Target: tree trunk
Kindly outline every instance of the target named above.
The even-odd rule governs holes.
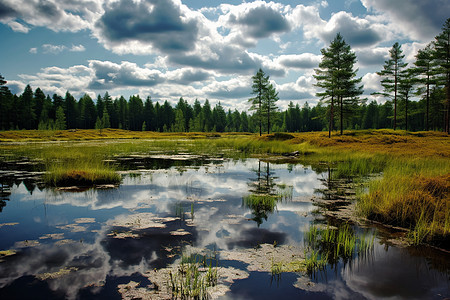
[[[333,128],[333,124],[334,110],[334,96],[332,96],[331,101],[330,113],[329,128],[329,138],[331,138],[331,132]]]
[[[338,97],[340,98],[340,109],[341,107],[340,112],[340,135],[343,135],[343,96]]]

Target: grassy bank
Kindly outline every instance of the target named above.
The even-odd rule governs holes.
[[[448,241],[450,236],[450,199],[449,195],[450,167],[450,140],[446,134],[437,132],[420,132],[412,133],[403,131],[381,130],[349,131],[342,136],[336,135],[329,139],[326,132],[301,133],[257,136],[253,134],[233,133],[171,133],[133,132],[115,129],[106,129],[101,132],[96,130],[48,131],[18,131],[0,132],[0,155],[7,159],[27,157],[44,161],[47,170],[46,181],[53,186],[69,182],[73,178],[92,183],[116,181],[114,168],[105,161],[116,156],[136,154],[147,154],[156,152],[168,154],[187,153],[232,157],[246,157],[254,155],[268,158],[298,151],[297,160],[306,165],[314,165],[319,169],[328,166],[333,167],[333,176],[337,178],[348,176],[362,176],[375,173],[382,173],[380,177],[369,182],[367,190],[362,193],[358,205],[359,212],[370,219],[411,229],[411,238],[416,243],[428,241]]]

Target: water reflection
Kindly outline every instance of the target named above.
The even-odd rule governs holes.
[[[315,218],[311,213],[315,208],[310,201],[314,191],[324,186],[320,179],[328,176],[301,165],[271,164],[254,159],[242,161],[217,161],[188,166],[184,165],[181,173],[178,165],[163,169],[148,170],[140,169],[132,170],[133,176],[126,176],[118,189],[106,190],[91,190],[78,193],[56,192],[28,183],[9,185],[4,199],[10,199],[0,216],[0,224],[11,224],[7,226],[0,226],[0,250],[14,249],[15,255],[0,257],[0,299],[7,299],[16,294],[34,296],[38,294],[47,299],[80,298],[108,298],[112,295],[118,296],[114,282],[126,283],[134,277],[145,283],[145,277],[140,276],[150,269],[163,267],[173,262],[186,245],[202,249],[230,250],[256,247],[260,244],[297,245],[302,244],[304,233]],[[378,277],[392,271],[385,267],[377,267],[381,264],[388,264],[400,269],[401,264],[409,273],[410,254],[389,249],[387,257],[383,247],[377,244],[371,262],[355,259],[350,267],[337,264],[331,269],[326,269],[326,280],[318,279],[316,285],[323,288],[319,294],[327,298],[332,297],[338,288],[346,296],[358,294],[360,298],[382,296],[376,289],[377,279],[369,273],[374,268]],[[433,272],[418,276],[413,282],[421,280],[423,276],[440,278],[434,283],[424,280],[423,295],[435,295],[434,291],[442,291],[442,273]],[[276,196],[275,206],[270,208],[250,203],[243,205],[243,197],[249,194]],[[259,279],[260,275],[252,274],[245,285],[240,287],[240,293],[245,294],[252,288],[257,287],[256,292],[248,298],[263,298],[266,287],[259,282],[251,283],[254,278]],[[308,294],[293,286],[299,276],[283,276],[281,286],[291,286],[286,295],[298,296]],[[280,201],[279,194],[283,191],[291,196],[289,201]],[[392,295],[408,295],[400,291],[392,290]],[[394,259],[400,260],[397,265],[390,262]],[[221,261],[223,265],[236,263]],[[144,167],[149,169],[150,162]],[[384,289],[393,288],[384,285]],[[276,290],[283,295],[284,291]]]

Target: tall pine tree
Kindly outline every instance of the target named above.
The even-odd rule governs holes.
[[[397,106],[398,90],[402,72],[406,67],[407,63],[403,62],[404,55],[400,45],[397,41],[392,47],[389,53],[390,57],[385,63],[382,71],[376,73],[382,77],[381,84],[383,88],[383,93],[374,93],[374,95],[382,95],[386,97],[392,98],[394,103],[394,118],[393,129],[396,130],[397,124]]]
[[[324,102],[329,104],[328,119],[329,117],[329,138],[331,135],[331,131],[333,127],[333,120],[335,112],[335,107],[337,104],[337,110],[340,123],[340,133],[343,134],[344,120],[350,116],[354,110],[355,106],[361,101],[359,97],[363,92],[363,87],[359,85],[362,79],[355,76],[358,70],[353,68],[356,62],[356,56],[339,32],[331,43],[329,47],[321,50],[322,58],[319,68],[315,70],[316,74],[315,77],[317,81],[316,86],[323,88],[322,92],[317,93],[317,96],[321,97]]]
[[[260,137],[262,134],[263,112],[262,110],[264,94],[266,93],[267,87],[269,83],[269,76],[266,76],[263,70],[260,68],[257,72],[252,78],[253,83],[252,86],[252,94],[256,96],[248,100],[251,104],[250,110],[254,110],[256,114],[258,125],[259,123],[259,131]]]

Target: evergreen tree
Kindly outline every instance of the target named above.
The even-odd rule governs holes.
[[[34,109],[37,120],[37,122],[39,122],[43,108],[46,97],[42,90],[39,88],[37,88],[34,93],[34,97],[35,109]],[[47,120],[48,118],[48,111],[47,113]]]
[[[231,123],[231,131],[237,132],[241,131],[241,114],[235,109],[233,113],[231,115],[232,122]]]
[[[106,106],[104,106],[104,108],[103,115],[101,120],[102,126],[102,128],[109,128],[111,127],[109,114]]]
[[[119,128],[124,129],[129,129],[128,116],[129,115],[128,108],[128,103],[124,97],[122,95],[118,100],[118,112],[119,124]]]
[[[183,114],[183,112],[181,108],[177,108],[175,112],[175,122],[173,126],[173,130],[171,131],[178,132],[185,132],[185,118]]]
[[[118,128],[119,123],[119,119],[118,112],[115,105],[113,100],[107,91],[104,95],[103,98],[103,102],[105,107],[108,114],[110,126],[107,126],[113,128]]]
[[[203,131],[208,132],[212,130],[213,128],[212,112],[210,104],[208,99],[206,99],[202,109],[203,113],[204,120],[204,124],[202,124]]]
[[[13,101],[14,97],[7,86],[5,86],[7,82],[1,74],[0,77],[0,130],[5,130],[10,129],[13,125],[15,119],[15,115],[13,107],[14,102]]]
[[[429,131],[429,104],[430,90],[431,86],[434,82],[433,73],[433,51],[432,44],[428,44],[424,49],[420,49],[417,54],[415,63],[416,69],[415,69],[417,81],[419,85],[417,92],[420,95],[424,95],[426,102],[426,111],[425,115],[426,117],[425,130]]]
[[[321,49],[322,59],[318,69],[315,70],[316,74],[317,86],[324,90],[316,94],[326,103],[329,103],[329,110],[328,114],[329,122],[329,137],[331,136],[331,132],[333,125],[335,102],[339,108],[337,109],[340,125],[340,133],[343,134],[344,120],[351,116],[360,100],[359,96],[363,93],[363,86],[358,86],[361,82],[362,78],[355,78],[358,70],[353,68],[356,62],[356,55],[345,41],[339,32],[331,43],[329,48]]]
[[[20,98],[19,111],[19,118],[18,122],[23,128],[28,130],[36,128],[36,122],[35,105],[32,88],[28,84]]]
[[[56,109],[56,113],[55,128],[57,130],[65,130],[66,128],[66,119],[63,107],[61,106],[60,106]]]
[[[241,111],[241,116],[240,121],[241,119],[240,130],[242,132],[249,132],[248,117],[247,113],[244,110],[242,113]]]
[[[104,106],[105,106],[104,103],[103,98],[99,95],[97,96],[96,109],[100,121],[103,116]]]
[[[52,101],[52,109],[50,112],[49,117],[56,120],[56,111],[58,107],[63,107],[64,109],[65,105],[64,98],[56,94],[53,94]]]
[[[270,133],[271,125],[271,119],[273,120],[276,111],[278,107],[276,106],[276,102],[279,100],[278,93],[273,85],[274,84],[268,84],[265,92],[263,98],[263,102],[262,109],[263,115],[265,115],[267,122],[267,131],[268,135]]]
[[[129,128],[130,130],[139,131],[142,129],[143,117],[143,103],[141,99],[138,95],[134,96],[131,96],[129,101],[128,108],[129,118],[128,116],[129,122]]]
[[[78,112],[77,111],[77,103],[74,97],[67,91],[66,93],[65,100],[65,106],[64,110],[66,117],[66,121],[67,127],[68,129],[72,129],[77,127]]]
[[[413,88],[415,81],[414,74],[414,69],[408,68],[410,69],[404,69],[401,74],[399,81],[398,91],[399,93],[400,98],[404,104],[403,106],[405,115],[404,116],[405,131],[406,130],[408,130],[408,103],[412,93],[413,93]]]
[[[436,66],[436,77],[438,85],[445,86],[446,94],[446,99],[444,103],[445,116],[444,127],[444,131],[450,134],[450,18],[448,18],[444,24],[442,28],[442,32],[435,37],[434,45],[435,45],[433,54]]]
[[[150,96],[148,96],[144,104],[144,110],[143,117],[144,121],[146,124],[146,130],[154,131],[155,129],[155,112],[153,104]]]
[[[252,78],[253,83],[252,86],[252,94],[256,96],[248,100],[251,104],[250,110],[254,110],[256,113],[257,122],[259,123],[259,131],[260,137],[262,134],[263,112],[262,110],[264,95],[266,92],[269,81],[269,76],[266,76],[263,70],[260,68],[257,72]]]
[[[389,98],[393,99],[394,107],[394,114],[393,129],[396,130],[397,124],[397,104],[398,88],[401,77],[402,72],[407,65],[408,64],[403,62],[404,55],[398,42],[396,42],[392,47],[389,53],[391,58],[386,61],[382,71],[376,73],[382,77],[381,84],[383,87],[383,93],[373,93],[376,95],[382,95]]]

